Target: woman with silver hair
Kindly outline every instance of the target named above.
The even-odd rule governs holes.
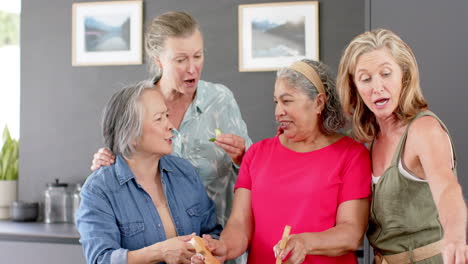
[[[195,169],[188,161],[171,155],[172,149],[173,127],[161,92],[153,87],[153,82],[142,82],[134,86],[129,86],[114,94],[105,107],[102,124],[105,144],[117,157],[113,165],[103,167],[93,172],[88,178],[81,191],[81,202],[76,222],[87,263],[190,263],[190,258],[195,252],[193,247],[187,242],[195,235],[209,234],[218,236],[221,229],[217,222],[215,204],[208,196],[200,178]]]
[[[276,105],[275,117],[279,125],[280,134],[272,138],[266,139],[252,145],[244,157],[235,189],[235,196],[233,210],[226,226],[218,241],[205,236],[207,242],[215,255],[222,260],[235,258],[249,248],[249,264],[274,263],[276,254],[284,263],[357,263],[357,259],[353,251],[358,248],[365,232],[368,218],[371,173],[369,153],[365,146],[336,132],[345,125],[345,119],[335,88],[335,83],[324,64],[309,60],[302,60],[278,71],[275,85],[274,100]],[[278,245],[285,225],[289,225],[293,234],[289,236],[284,249],[280,249]],[[201,263],[202,257],[197,256],[192,258],[192,263]]]

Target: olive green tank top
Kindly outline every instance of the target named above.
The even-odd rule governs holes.
[[[429,111],[422,111],[414,119],[410,121],[397,147],[390,165],[385,171],[377,183],[371,185],[373,190],[369,226],[367,234],[368,239],[372,246],[376,249],[383,255],[389,255],[396,254],[412,250],[442,239],[443,235],[443,230],[439,220],[439,216],[429,185],[426,181],[417,181],[409,179],[401,174],[398,167],[398,162],[401,158],[408,134],[408,129],[412,122],[418,118],[425,116],[431,116],[438,120],[442,127],[448,132],[447,128],[435,114]],[[443,263],[440,254],[429,259],[424,260],[416,263]],[[453,146],[451,142],[454,161],[454,166],[453,171],[456,177],[456,159]]]

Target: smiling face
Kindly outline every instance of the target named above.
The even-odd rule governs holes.
[[[392,115],[398,106],[401,92],[402,92],[402,72],[401,68],[396,62],[393,57],[385,47],[374,51],[363,54],[358,58],[354,75],[353,80],[361,97],[366,105],[375,115],[379,119],[383,119]]]
[[[203,41],[201,33],[197,30],[194,33],[186,37],[170,37],[165,41],[164,48],[160,55],[156,60],[156,62],[163,71],[162,77],[160,81],[162,86],[168,86],[183,94],[188,93],[194,93],[196,89],[202,71],[204,59],[203,48]]]
[[[137,139],[136,146],[136,151],[153,155],[163,156],[172,153],[172,139],[173,135],[172,132],[173,126],[169,120],[168,110],[164,102],[164,100],[160,92],[154,89],[147,89],[142,94],[139,100],[142,108],[143,121],[142,122],[142,135]]]
[[[305,92],[292,86],[285,80],[280,78],[275,81],[274,101],[276,105],[275,110],[275,115],[276,121],[280,124],[280,128],[284,131],[283,135],[294,142],[306,140],[310,135],[316,131],[320,131],[319,120],[317,113],[322,111],[324,105],[318,100],[313,100],[308,97]]]

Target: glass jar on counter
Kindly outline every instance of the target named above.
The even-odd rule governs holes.
[[[73,222],[74,224],[76,220],[75,215],[78,209],[79,209],[80,201],[80,197],[81,187],[82,185],[78,183],[79,184],[75,184],[75,187],[72,194],[72,216],[71,218]]]
[[[71,208],[70,195],[67,189],[68,185],[67,183],[60,183],[57,178],[54,183],[48,183],[47,188],[44,193],[44,221],[47,223],[64,223],[71,222],[70,216],[71,214]]]

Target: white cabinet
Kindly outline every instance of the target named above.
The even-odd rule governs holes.
[[[22,242],[0,241],[0,249],[1,263],[22,264],[30,263],[43,264],[81,264],[86,263],[83,253],[81,245],[69,244],[55,244],[49,243],[27,242]]]

